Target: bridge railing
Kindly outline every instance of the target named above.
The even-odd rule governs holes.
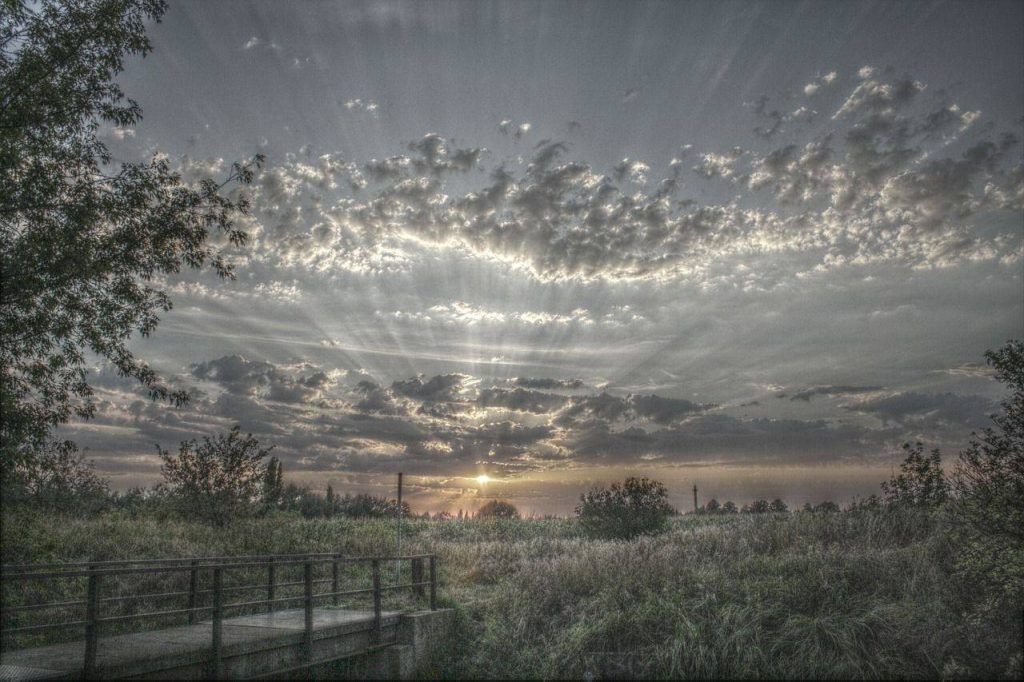
[[[21,637],[53,630],[84,632],[83,674],[87,677],[95,676],[100,634],[148,619],[181,619],[192,625],[203,615],[211,620],[211,674],[221,676],[223,621],[227,613],[273,612],[280,606],[302,604],[305,613],[304,648],[307,660],[311,660],[313,647],[313,606],[326,600],[338,607],[342,599],[372,596],[375,643],[382,644],[382,606],[384,593],[407,591],[417,600],[428,600],[431,611],[437,608],[437,555],[427,554],[390,557],[349,557],[338,554],[294,554],[235,557],[196,557],[192,558],[8,565],[0,567],[0,607],[4,620],[16,619],[13,627],[6,623],[1,633],[5,648]],[[187,585],[180,589],[103,596],[105,587],[114,583],[132,588],[132,579],[160,575],[174,584],[183,578]],[[401,564],[410,563],[410,582],[399,583],[384,585],[381,579],[381,564]],[[81,618],[47,621],[34,616],[30,625],[16,624],[21,614],[58,611],[67,614],[78,612]],[[183,600],[184,607],[144,611],[123,607],[142,602],[162,602]],[[341,590],[343,582],[369,577],[371,587]],[[37,595],[79,593],[80,599],[34,600]],[[289,569],[301,569],[300,580],[284,579]],[[260,583],[248,583],[255,572],[266,577]],[[344,567],[356,567],[355,575],[341,575]],[[241,578],[240,584],[225,584],[225,577]],[[119,606],[128,613],[109,613],[111,606]],[[8,593],[18,595],[17,603],[8,604]],[[327,574],[317,578],[316,569],[329,569]],[[230,600],[237,594],[245,595],[240,602]],[[250,598],[258,592],[266,598]],[[425,563],[430,573],[424,576]],[[293,595],[278,596],[279,591]]]

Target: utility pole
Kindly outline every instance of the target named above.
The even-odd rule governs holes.
[[[694,512],[695,514],[699,512],[698,501],[698,495],[697,497],[698,489],[695,483],[693,487]]]
[[[402,491],[403,473],[399,471],[398,476],[397,499],[397,525],[396,532],[397,544],[395,572],[395,585],[400,584],[400,578],[401,560],[397,558],[401,556],[401,534],[402,528],[401,524],[402,518]]]

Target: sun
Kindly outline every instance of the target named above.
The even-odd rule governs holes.
[[[476,477],[476,481],[481,485],[485,485],[492,480],[490,477],[485,474]]]

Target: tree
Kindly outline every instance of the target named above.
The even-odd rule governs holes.
[[[719,502],[715,498],[711,498],[704,506],[702,512],[706,514],[716,514],[720,513],[721,509]]]
[[[722,512],[727,514],[731,514],[738,513],[738,509],[734,502],[730,501],[726,501],[722,507]]]
[[[130,127],[142,117],[139,105],[124,96],[114,79],[129,55],[146,55],[151,49],[144,22],[159,19],[166,7],[162,0],[7,0],[0,15],[0,333],[0,461],[5,475],[38,452],[54,427],[76,416],[89,419],[94,412],[86,355],[89,350],[107,361],[123,376],[136,378],[153,398],[182,404],[188,393],[170,389],[147,364],[134,357],[127,344],[134,331],[146,337],[156,329],[160,314],[172,306],[161,284],[164,275],[208,266],[221,277],[231,277],[232,269],[215,237],[224,245],[243,245],[247,235],[236,227],[232,217],[248,209],[244,199],[230,199],[221,192],[231,183],[249,184],[263,157],[245,165],[235,164],[225,180],[187,184],[163,156],[155,155],[147,162],[115,164],[100,136],[104,126]]]
[[[262,492],[263,501],[267,508],[272,509],[277,508],[281,503],[284,488],[283,481],[283,474],[281,462],[277,457],[271,456],[266,466],[263,477]]]
[[[477,518],[486,519],[520,518],[520,514],[515,506],[508,502],[503,500],[490,500],[480,507],[477,513]]]
[[[789,509],[785,502],[778,498],[774,499],[769,506],[769,511],[775,513],[788,513]]]
[[[839,507],[834,501],[824,501],[813,507],[812,511],[816,513],[836,513],[840,511]]]
[[[933,507],[941,504],[947,499],[949,487],[941,466],[941,455],[938,449],[933,449],[929,456],[925,456],[923,444],[918,442],[913,445],[904,442],[903,449],[907,454],[900,466],[900,474],[894,476],[888,481],[881,484],[885,504],[892,506],[904,506]]]
[[[581,496],[581,502],[576,508],[577,518],[585,530],[594,535],[616,538],[630,538],[642,534],[652,534],[665,530],[670,516],[677,512],[668,504],[666,487],[660,482],[646,478],[631,478],[626,479],[622,484],[614,483],[609,487],[596,487]]]
[[[741,513],[754,514],[752,513],[760,514],[767,513],[771,510],[768,501],[763,499],[758,499],[751,503],[743,506]]]
[[[1024,472],[1024,342],[1015,339],[998,350],[986,352],[987,363],[995,370],[995,378],[1010,388],[1010,395],[1000,403],[1001,412],[992,416],[994,427],[988,427],[980,434],[974,434],[967,448],[961,451],[953,477],[953,486],[957,496],[951,510],[953,518],[961,529],[964,542],[971,548],[964,568],[994,588],[1007,613],[1019,613],[1024,597]]]
[[[222,526],[237,517],[251,513],[258,498],[267,467],[262,464],[272,448],[261,448],[257,439],[248,434],[243,437],[236,425],[225,435],[204,438],[200,445],[195,439],[181,442],[178,454],[174,456],[158,447],[158,452],[163,461],[162,472],[169,490],[182,504],[181,508],[187,515],[195,515],[208,522]]]
[[[24,503],[53,512],[76,515],[87,515],[98,512],[107,507],[110,497],[108,482],[96,473],[93,466],[74,448],[60,443],[51,442],[46,444],[34,459],[19,468],[17,478],[8,478],[4,485],[3,496],[5,504]]]

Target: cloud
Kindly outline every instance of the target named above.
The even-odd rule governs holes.
[[[994,410],[995,404],[991,399],[977,395],[967,395],[952,393],[929,394],[907,391],[866,400],[847,406],[847,409],[874,415],[884,421],[905,423],[910,422],[957,425],[969,427],[978,427],[986,424],[990,413]]]
[[[1016,137],[975,138],[970,146],[955,144],[977,114],[944,102],[938,109],[922,107],[918,98],[926,86],[911,78],[885,80],[872,75],[857,82],[824,125],[807,129],[804,138],[761,151],[737,146],[726,152],[703,152],[694,168],[700,182],[727,182],[734,197],[724,203],[700,202],[683,194],[681,155],[661,174],[643,160],[628,158],[604,172],[570,156],[570,146],[559,140],[540,140],[530,154],[486,168],[487,149],[459,145],[433,132],[407,144],[403,154],[358,163],[329,153],[314,160],[296,156],[262,174],[252,193],[255,258],[268,264],[320,272],[384,273],[404,271],[427,249],[449,250],[519,269],[540,280],[590,280],[707,281],[712,273],[738,267],[764,255],[797,257],[800,272],[887,263],[915,268],[948,267],[984,260],[1012,263],[1019,248],[1020,234],[980,230],[973,218],[981,214],[1018,212],[1024,203],[1024,173],[1015,162]],[[802,104],[773,120],[782,126],[813,120],[816,109]],[[505,135],[519,134],[526,126],[505,118],[498,127]],[[753,107],[756,116],[773,116],[764,97]],[[785,281],[787,272],[778,267],[762,286]],[[832,86],[839,82],[829,73],[815,81]]]
[[[989,366],[974,362],[968,362],[958,366],[938,371],[954,376],[977,378],[984,378],[994,380],[996,374],[994,368]]]
[[[422,401],[453,401],[457,400],[464,383],[469,377],[465,375],[453,373],[454,374],[438,375],[424,381],[425,377],[421,375],[413,378],[392,383],[391,392]]]
[[[562,379],[527,377],[516,377],[513,382],[515,385],[527,388],[542,389],[568,389],[573,390],[583,388],[584,382],[578,379]]]
[[[374,117],[376,117],[379,111],[379,104],[371,100],[364,100],[361,98],[353,98],[344,102],[343,106],[349,111],[366,113]]]
[[[230,393],[242,396],[260,396],[272,401],[288,403],[307,403],[321,396],[322,391],[332,383],[328,375],[318,368],[307,363],[286,367],[279,367],[265,361],[249,360],[240,355],[231,355],[193,365],[190,371],[193,377],[214,382],[222,386]]]
[[[549,414],[559,409],[568,402],[568,398],[561,395],[517,387],[511,390],[496,388],[482,389],[477,398],[477,403],[483,407],[498,407],[512,410],[537,414]]]
[[[846,386],[824,385],[804,389],[791,394],[782,393],[777,397],[789,397],[791,401],[799,400],[810,402],[811,398],[818,395],[822,395],[830,397],[839,397],[869,393],[874,393],[884,389],[880,387],[870,386]]]

